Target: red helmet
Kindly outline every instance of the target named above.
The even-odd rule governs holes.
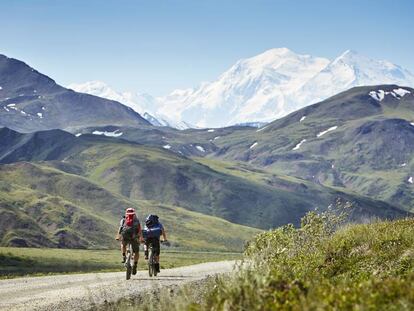
[[[132,208],[127,208],[126,211],[126,213],[124,214],[129,215],[135,215],[135,210]]]

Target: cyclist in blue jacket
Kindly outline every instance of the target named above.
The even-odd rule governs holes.
[[[167,242],[167,237],[165,229],[159,220],[159,216],[151,214],[147,216],[145,222],[145,226],[143,230],[144,245],[144,249],[145,259],[148,260],[148,251],[149,245],[152,245],[153,250],[154,254],[154,258],[156,263],[155,267],[158,273],[160,271],[160,267],[159,263],[160,255],[160,240],[161,234],[163,237],[163,243]]]

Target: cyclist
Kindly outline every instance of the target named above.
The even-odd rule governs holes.
[[[126,247],[128,243],[131,243],[132,248],[134,255],[134,262],[132,272],[135,275],[137,271],[137,267],[139,256],[139,242],[143,242],[140,222],[133,208],[127,208],[125,214],[122,218],[120,222],[120,226],[118,232],[117,241],[121,236],[121,245],[122,259],[122,263],[125,263],[126,259]]]
[[[156,263],[155,266],[157,272],[160,272],[160,267],[159,263],[160,255],[160,236],[163,236],[164,243],[167,242],[168,244],[166,232],[157,215],[150,214],[146,219],[145,224],[143,231],[144,243],[145,243],[144,248],[145,259],[148,260],[148,251],[149,245],[152,245],[153,250],[154,254],[154,258]]]

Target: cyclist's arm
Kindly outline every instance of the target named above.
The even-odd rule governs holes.
[[[162,228],[162,234],[164,241],[167,241],[167,237],[166,233],[165,228]]]
[[[123,217],[120,222],[119,231],[118,229],[118,234],[121,234],[125,219],[125,217]]]

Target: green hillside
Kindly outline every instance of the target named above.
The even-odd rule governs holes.
[[[198,162],[165,150],[137,145],[107,141],[95,144],[65,159],[65,166],[72,164],[80,171],[82,175],[111,191],[134,200],[140,199],[151,200],[222,218],[235,223],[259,228],[268,229],[288,223],[299,224],[298,220],[307,212],[316,208],[323,210],[340,198],[345,201],[356,201],[355,219],[370,217],[394,217],[403,216],[402,212],[387,204],[308,183],[304,184],[302,180],[281,178],[276,175],[269,175],[265,182],[257,182],[250,176],[233,173],[244,169],[235,167],[229,170],[223,170],[211,161]]]
[[[179,207],[140,200],[131,200],[109,191],[79,176],[66,173],[43,165],[22,162],[14,164],[0,166],[0,203],[2,207],[0,211],[1,224],[0,228],[1,246],[40,246],[72,248],[112,248],[118,246],[114,238],[120,218],[125,208],[130,207],[136,208],[141,219],[150,212],[158,214],[169,232],[173,247],[210,250],[238,250],[242,249],[244,242],[259,231],[255,229],[233,224],[221,219],[189,211]]]
[[[414,209],[413,190],[409,178],[414,175],[414,146],[412,142],[414,138],[414,89],[406,88],[410,93],[402,97],[390,94],[399,86],[392,85],[354,88],[317,104],[299,110],[258,130],[236,131],[220,138],[214,142],[218,150],[207,156],[232,161],[244,161],[272,172],[292,176],[325,185],[354,191],[362,195],[386,201],[410,211]],[[368,93],[383,90],[390,93],[381,101],[375,100]]]

